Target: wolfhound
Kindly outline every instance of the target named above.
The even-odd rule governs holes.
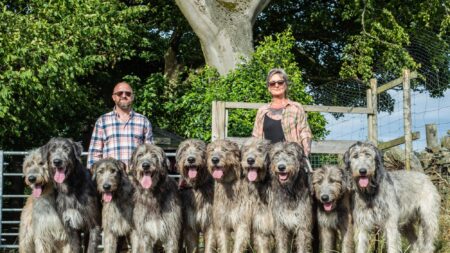
[[[250,218],[249,207],[248,184],[246,180],[240,177],[242,176],[240,161],[240,151],[237,144],[228,140],[217,140],[207,145],[207,162],[208,168],[216,182],[214,190],[213,219],[214,232],[219,252],[232,252],[229,248],[229,241],[232,230],[234,233],[234,243],[232,253],[244,252],[249,244],[250,238]]]
[[[213,253],[213,241],[214,243],[212,220],[212,210],[214,190],[214,181],[206,166],[206,145],[203,141],[194,139],[188,139],[179,144],[176,154],[176,166],[181,176],[182,180],[186,181],[189,187],[181,190],[181,196],[183,207],[183,233],[186,246],[189,253],[199,251],[198,247],[199,233],[203,234],[205,248],[204,252],[209,253]]]
[[[102,211],[102,225],[104,234],[103,239],[104,252],[109,253],[115,253],[117,249],[120,237],[130,235],[133,228],[133,222],[132,218],[134,202],[133,199],[134,189],[127,175],[125,163],[112,158],[108,158],[97,161],[92,168],[93,179],[96,183],[97,187],[97,191],[101,194],[103,206]]]
[[[50,180],[45,160],[44,161],[39,148],[30,152],[25,158],[23,165],[23,171],[25,178],[25,182],[32,190],[32,194],[28,198],[21,214],[21,218],[19,232],[19,252],[23,253],[28,252],[70,252],[67,235],[65,232],[63,225],[56,211],[55,194],[52,181]]]
[[[241,163],[244,176],[248,179],[249,195],[251,205],[250,207],[252,239],[256,252],[271,252],[271,241],[273,241],[275,231],[273,217],[271,208],[269,206],[269,201],[271,194],[271,176],[269,168],[269,157],[270,141],[262,139],[251,138],[245,142],[241,149]]]
[[[388,253],[401,252],[400,230],[405,235],[412,245],[412,252],[430,253],[434,251],[434,242],[438,233],[438,220],[440,205],[440,197],[438,191],[426,175],[420,172],[404,171],[388,172],[384,170],[381,153],[373,144],[357,142],[348,149],[344,156],[346,168],[351,174],[353,178],[355,191],[353,215],[355,230],[355,240],[357,244],[356,253],[368,252],[369,232],[376,226],[383,228],[386,235]],[[414,225],[418,221],[418,233],[416,236]]]
[[[347,174],[343,169],[333,165],[324,165],[323,167],[315,169],[313,173],[312,181],[315,198],[321,203],[317,208],[317,213],[322,249],[323,252],[337,252],[336,241],[339,231],[342,241],[341,248],[341,252],[346,253],[350,253],[354,252],[353,233],[353,229],[351,213],[351,202],[350,183]]]
[[[270,167],[273,177],[273,200],[271,202],[275,223],[275,233],[277,252],[287,252],[290,244],[295,243],[294,247],[298,253],[310,252],[312,245],[312,231],[314,222],[313,211],[313,200],[308,185],[308,179],[304,165],[304,155],[302,147],[298,144],[294,142],[280,142],[273,145],[269,153],[270,161]]]
[[[88,170],[82,165],[80,155],[81,157],[82,148],[80,144],[66,138],[59,138],[52,138],[43,148],[42,152],[47,161],[51,178],[53,178],[57,194],[56,201],[56,209],[61,219],[68,234],[71,250],[75,252],[81,252],[81,243],[80,232],[84,232],[87,240],[87,235],[89,235],[89,240],[87,248],[87,253],[96,252],[97,248],[100,229],[100,210],[95,187]]]
[[[174,179],[168,177],[169,162],[162,148],[151,144],[142,144],[133,151],[130,163],[130,170],[132,177],[132,182],[135,186],[133,219],[136,229],[132,231],[131,242],[133,252],[153,252],[153,248],[157,242],[161,242],[166,252],[178,252],[181,233],[182,216],[181,209],[181,202],[179,197],[177,184]]]

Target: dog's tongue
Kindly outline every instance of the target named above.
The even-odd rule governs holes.
[[[144,175],[140,182],[141,186],[146,189],[150,188],[152,184],[152,179],[150,175]]]
[[[32,190],[32,196],[36,198],[40,197],[40,196],[42,192],[42,187],[39,185],[35,185],[33,189]]]
[[[112,198],[112,193],[108,192],[104,192],[102,196],[103,201],[106,202],[111,202]]]
[[[54,180],[58,183],[62,183],[65,179],[65,173],[63,169],[57,169],[54,176]]]
[[[220,169],[215,169],[213,172],[213,177],[216,179],[220,179],[223,175],[223,171]]]
[[[324,210],[327,211],[331,211],[332,209],[332,203],[324,203],[323,206],[324,206]]]
[[[255,169],[251,169],[248,173],[247,178],[248,176],[248,180],[252,182],[256,180],[257,176],[257,171]]]
[[[359,183],[360,187],[366,188],[369,184],[369,180],[368,177],[360,177],[359,179]]]
[[[189,168],[188,175],[188,177],[192,179],[196,177],[197,175],[197,169],[193,168]]]
[[[288,174],[286,173],[280,173],[279,175],[279,179],[283,181],[287,180]]]

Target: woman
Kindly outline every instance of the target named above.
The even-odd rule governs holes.
[[[264,138],[269,140],[273,143],[281,141],[296,142],[300,144],[303,148],[305,155],[309,157],[311,146],[312,134],[307,121],[307,115],[302,105],[287,98],[288,83],[288,79],[287,75],[283,69],[276,68],[269,71],[266,81],[267,88],[270,93],[272,98],[270,103],[259,108],[257,113],[252,135],[258,138]]]

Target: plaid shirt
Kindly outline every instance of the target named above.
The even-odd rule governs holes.
[[[97,161],[103,158],[111,157],[122,161],[127,165],[132,153],[137,146],[143,143],[152,143],[153,141],[152,127],[150,122],[144,115],[131,111],[129,120],[126,122],[121,122],[119,119],[119,115],[114,111],[102,115],[96,122],[91,139],[88,154],[88,162],[87,167],[90,168]]]
[[[307,119],[307,115],[304,109],[301,104],[288,100],[287,106],[283,109],[281,123],[284,134],[286,141],[291,142],[297,142],[303,146],[305,151],[307,150],[310,151],[310,142],[303,142],[307,137],[310,141],[312,138],[312,133],[308,124]],[[258,109],[256,117],[252,134],[253,137],[262,138],[264,137],[263,129],[264,117],[270,108],[270,104],[266,104]]]

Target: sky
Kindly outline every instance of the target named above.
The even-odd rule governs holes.
[[[420,131],[420,139],[413,141],[413,150],[418,151],[422,151],[426,145],[425,124],[436,124],[438,128],[438,136],[439,140],[446,135],[448,130],[450,130],[450,90],[446,90],[444,97],[438,98],[430,98],[427,92],[421,93],[413,92],[411,96],[412,110],[412,128],[413,132]],[[328,122],[327,128],[331,133],[325,138],[328,140],[367,140],[367,116],[362,114],[346,114],[346,116],[337,120],[330,114],[324,114]],[[378,114],[378,137],[380,141],[388,141],[402,136],[404,132],[403,127],[403,104],[402,91],[396,91],[390,90],[389,92],[396,102],[395,103],[394,111],[390,114],[383,112]]]

